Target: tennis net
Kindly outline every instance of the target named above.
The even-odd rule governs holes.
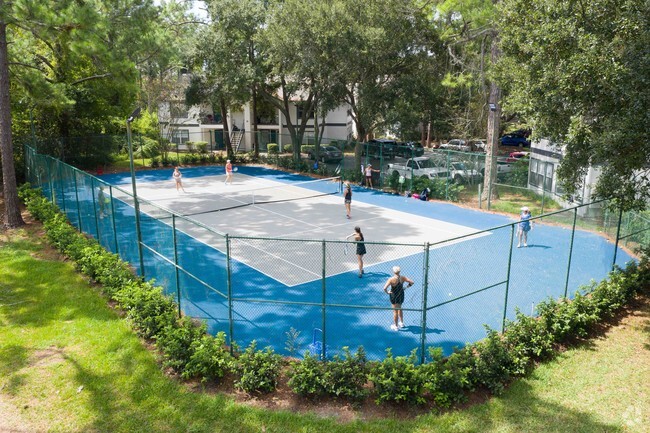
[[[327,178],[272,186],[239,191],[234,191],[228,194],[214,194],[208,209],[193,209],[190,205],[182,215],[184,216],[190,216],[222,211],[254,205],[284,202],[314,198],[321,196],[337,194],[341,193],[341,177]]]

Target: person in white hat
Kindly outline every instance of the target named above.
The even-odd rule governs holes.
[[[524,247],[528,247],[527,240],[527,234],[532,228],[531,214],[529,208],[525,206],[521,208],[520,222],[518,224],[518,230],[517,234],[518,240],[517,248],[519,248],[523,245]]]
[[[400,274],[401,270],[399,266],[392,266],[393,275],[386,282],[383,288],[384,292],[389,295],[390,302],[393,308],[393,319],[394,323],[389,327],[395,331],[405,327],[403,319],[403,312],[401,307],[404,301],[404,297],[405,283],[407,283],[409,287],[413,286],[414,281],[407,277]]]

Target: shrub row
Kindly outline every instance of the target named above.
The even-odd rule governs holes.
[[[295,393],[306,396],[331,396],[357,400],[367,397],[372,392],[377,403],[388,402],[423,403],[427,401],[444,408],[465,400],[469,392],[482,388],[498,395],[512,379],[527,374],[535,363],[552,357],[559,345],[587,336],[597,323],[611,317],[641,289],[647,288],[650,278],[646,250],[639,265],[631,262],[624,270],[616,269],[603,282],[591,284],[575,294],[574,299],[550,299],[538,304],[538,317],[530,317],[518,312],[514,321],[507,322],[505,333],[501,334],[488,328],[486,338],[457,350],[446,358],[440,348],[428,348],[427,363],[419,365],[416,350],[408,356],[394,356],[389,348],[383,362],[368,361],[362,347],[353,354],[345,347],[342,356],[336,355],[329,362],[322,362],[306,352],[303,360],[288,363],[269,348],[259,350],[254,341],[241,353],[236,346],[227,347],[226,336],[222,332],[213,337],[206,334],[206,325],[186,317],[178,317],[178,305],[158,287],[135,276],[130,267],[117,256],[104,250],[95,240],[87,238],[70,225],[63,214],[38,191],[24,185],[19,192],[33,216],[43,221],[50,243],[74,261],[78,269],[102,285],[103,292],[121,308],[137,333],[144,338],[152,340],[163,355],[163,364],[187,379],[198,378],[204,381],[219,381],[227,373],[235,374],[235,386],[247,392],[269,392],[275,389],[281,374],[286,370],[289,385]]]

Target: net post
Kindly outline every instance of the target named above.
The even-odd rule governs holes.
[[[174,257],[175,277],[175,282],[177,295],[178,313],[178,317],[180,318],[182,313],[181,302],[180,280],[179,275],[178,252],[177,246],[176,227],[176,215],[172,213],[172,236]]]
[[[514,240],[515,231],[515,227],[516,223],[511,225],[511,232],[509,248],[509,252],[507,270],[507,274],[505,291],[503,316],[502,323],[502,328],[501,332],[503,333],[505,330],[505,325],[507,314],[508,295],[509,289],[510,277],[511,271],[512,255]]]
[[[229,235],[225,233],[226,247],[226,268],[227,274],[226,279],[228,298],[228,314],[229,322],[230,352],[232,356],[234,353],[234,340],[233,336],[234,330],[233,314],[232,301],[232,295],[231,272],[231,243]]]
[[[428,242],[424,244],[424,261],[423,265],[424,277],[423,282],[422,311],[421,330],[422,328],[421,337],[421,347],[420,364],[424,364],[426,356],[425,354],[426,338],[427,309],[428,303],[428,283],[429,263],[430,243]]]
[[[322,299],[321,305],[322,311],[322,344],[320,357],[322,361],[326,359],[326,276],[326,246],[327,248],[326,240],[323,239],[322,242]]]
[[[568,259],[566,279],[565,283],[564,298],[568,297],[567,296],[569,280],[572,259],[572,255],[574,240],[576,227],[577,213],[577,207],[573,208],[574,214],[572,230],[571,235],[570,246]]]
[[[115,218],[114,200],[113,195],[113,188],[110,184],[109,187],[109,192],[111,208],[111,215],[113,231],[114,236],[115,252],[117,254],[119,254],[119,247],[117,234],[117,230]]]

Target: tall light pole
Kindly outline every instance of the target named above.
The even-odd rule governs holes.
[[[131,122],[137,118],[140,114],[141,108],[137,107],[126,120],[127,136],[127,140],[129,155],[130,169],[132,184],[133,196],[135,212],[136,226],[136,231],[138,250],[140,265],[140,273],[143,279],[145,275],[144,268],[144,264],[142,248],[142,239],[140,223],[140,213],[139,204],[137,196],[133,154],[131,134]]]

